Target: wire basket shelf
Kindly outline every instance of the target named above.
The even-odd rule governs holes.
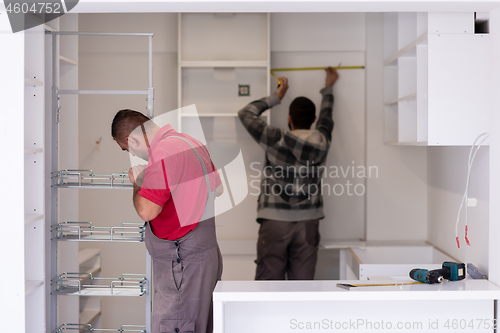
[[[97,227],[92,224],[92,222],[63,222],[52,226],[52,240],[69,241],[98,241],[131,242],[144,242],[145,228],[143,223],[122,223],[121,226],[109,227]]]
[[[63,333],[70,330],[73,331],[78,331],[83,333],[92,332],[125,332],[146,333],[146,327],[142,325],[123,325],[118,329],[101,329],[95,328],[90,324],[63,324],[57,329],[52,333]]]
[[[128,176],[128,171],[126,170],[119,173],[113,173],[109,175],[102,175],[96,174],[91,170],[63,170],[59,171],[51,172],[52,185],[53,187],[68,188],[88,188],[111,189],[132,189],[133,187]]]
[[[88,296],[142,296],[146,294],[148,289],[148,282],[146,278],[143,274],[123,274],[118,278],[108,278],[94,277],[92,273],[63,273],[53,279],[51,284],[53,290],[52,294],[61,295]]]

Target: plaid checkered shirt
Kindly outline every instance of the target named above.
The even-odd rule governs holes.
[[[331,142],[334,123],[332,117],[334,99],[332,86],[327,86],[320,91],[323,96],[319,115],[314,129],[287,131],[267,124],[260,116],[265,111],[280,103],[279,97],[274,93],[270,96],[250,103],[238,112],[238,116],[249,133],[265,151],[265,165],[262,173],[257,211],[257,221],[264,219],[287,221],[299,221],[323,218],[323,201],[321,193],[322,173],[325,169],[326,158]]]

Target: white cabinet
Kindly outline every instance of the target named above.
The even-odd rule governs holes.
[[[480,134],[489,131],[489,34],[474,34],[474,13],[386,13],[384,18],[385,82],[385,120],[384,141],[389,144],[406,145],[471,145]]]
[[[252,276],[254,267],[252,249],[236,254],[230,242],[236,238],[246,239],[247,230],[253,230],[247,223],[256,219],[255,197],[246,195],[252,180],[244,173],[249,171],[248,161],[263,160],[263,151],[248,133],[237,116],[238,111],[251,102],[270,95],[271,84],[270,75],[271,64],[270,47],[270,13],[179,13],[178,18],[178,120],[176,130],[187,134],[207,144],[214,164],[219,171],[225,191],[215,202],[217,234],[224,260],[224,279],[237,276]],[[270,124],[270,111],[265,111],[261,117]],[[244,161],[248,162],[241,173]]]
[[[45,206],[44,185],[45,163],[44,141],[44,103],[45,99],[44,88],[45,75],[44,62],[44,48],[45,38],[43,26],[38,26],[25,31],[25,65],[24,72],[25,76],[24,117],[24,188],[25,198],[24,202],[25,232],[25,304],[26,332],[44,332],[45,322],[45,301],[46,293],[44,257],[45,235],[45,217],[44,210]]]
[[[269,13],[181,13],[178,18],[178,104],[180,108],[194,104],[199,117],[235,117],[238,110],[248,103],[269,94],[270,88],[270,34]],[[186,129],[183,118],[196,116],[191,109],[180,109],[178,127],[179,131]],[[240,86],[249,86],[248,90],[244,87],[240,90]]]
[[[429,244],[380,244],[378,245],[369,245],[363,248],[349,248],[347,252],[346,261],[347,279],[372,280],[384,278],[387,279],[394,277],[400,280],[410,280],[409,273],[413,268],[440,269],[444,261],[452,261],[457,262],[457,260]]]
[[[68,14],[44,28],[51,32],[44,37],[46,53],[45,70],[47,74],[45,88],[45,119],[43,102],[41,109],[41,122],[35,118],[26,124],[30,136],[40,132],[47,144],[46,157],[45,173],[35,175],[43,182],[40,193],[34,194],[33,207],[46,198],[45,250],[33,241],[28,247],[40,256],[39,265],[45,265],[45,276],[46,294],[35,312],[37,317],[47,318],[45,324],[35,323],[31,325],[37,328],[26,332],[63,332],[67,330],[89,331],[101,326],[101,297],[128,296],[146,298],[146,325],[150,326],[151,301],[149,287],[151,267],[149,259],[147,278],[142,274],[123,274],[118,277],[101,277],[101,250],[91,248],[78,250],[80,241],[119,242],[142,242],[144,238],[143,223],[136,227],[126,222],[116,227],[101,227],[89,222],[79,222],[78,205],[79,191],[64,188],[85,188],[132,189],[131,184],[124,173],[114,173],[110,175],[96,175],[90,170],[78,170],[78,104],[78,94],[102,95],[117,94],[123,95],[138,94],[149,96],[148,110],[152,113],[152,87],[142,91],[126,91],[78,90],[78,72],[79,38],[77,14]],[[125,34],[129,36],[139,35],[148,37],[150,44],[149,52],[150,68],[152,56],[152,34]],[[29,76],[24,80],[29,84],[37,83],[37,78]],[[26,153],[38,153],[41,149],[29,146]],[[41,218],[30,214],[28,219],[34,223]],[[145,332],[145,325],[133,327],[139,332]],[[93,33],[99,37],[113,35],[108,33]],[[128,331],[129,325],[123,325],[118,331]],[[30,191],[26,190],[26,201],[30,200]],[[39,142],[29,137],[26,142]],[[26,265],[36,266],[26,259]],[[27,314],[26,318],[31,321],[33,316]],[[26,172],[26,177],[35,173]],[[150,70],[150,84],[152,79]]]
[[[336,284],[359,283],[359,280],[313,281],[219,281],[213,293],[214,305],[214,333],[252,333],[261,331],[266,326],[266,332],[312,332],[329,331],[402,332],[401,327],[406,327],[408,332],[423,332],[446,331],[435,326],[437,321],[443,327],[448,319],[449,327],[454,317],[469,323],[477,318],[494,318],[493,301],[500,297],[500,289],[490,281],[468,279],[461,281],[457,281],[439,284],[428,284],[368,287],[361,287],[356,290],[345,290]],[[477,328],[467,327],[459,332],[476,332]],[[394,280],[380,280],[376,283],[394,283]]]

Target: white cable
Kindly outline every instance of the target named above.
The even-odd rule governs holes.
[[[460,214],[463,207],[463,204],[467,201],[468,197],[468,190],[470,178],[470,174],[472,165],[477,153],[484,142],[488,138],[489,134],[487,133],[481,133],[475,140],[472,146],[469,154],[468,165],[466,184],[463,198],[458,211],[456,224],[455,228],[457,245],[459,248],[458,231],[458,227],[460,218]],[[465,214],[466,220],[465,226],[468,226],[467,205]],[[481,141],[478,143],[479,139]],[[476,146],[477,143],[477,148]]]

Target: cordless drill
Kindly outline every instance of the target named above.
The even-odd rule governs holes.
[[[444,262],[441,269],[430,270],[417,268],[410,271],[409,276],[414,280],[421,282],[430,284],[437,283],[441,283],[445,279],[451,281],[457,281],[465,279],[466,275],[465,264],[463,263],[449,262]]]

